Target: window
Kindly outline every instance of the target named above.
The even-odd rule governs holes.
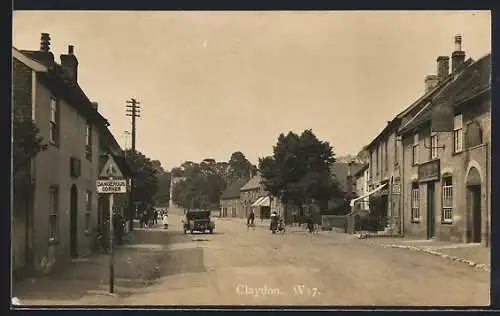
[[[387,140],[384,144],[384,167],[387,172],[388,169],[388,142]]]
[[[469,148],[480,145],[483,143],[483,135],[481,127],[479,123],[475,121],[468,123],[467,126],[465,134],[465,140],[466,148]]]
[[[420,221],[419,197],[419,186],[417,182],[413,182],[411,188],[411,218],[413,222],[416,222]]]
[[[457,153],[462,151],[463,149],[463,119],[461,113],[460,115],[456,115],[454,118],[454,129],[453,133],[454,145],[454,152]]]
[[[379,175],[379,147],[377,147],[376,156],[376,175]]]
[[[438,157],[438,135],[437,133],[433,133],[431,136],[431,159],[437,159]]]
[[[452,177],[445,177],[443,179],[442,192],[443,190],[442,201],[442,221],[445,222],[452,222],[453,218],[453,192]]]
[[[412,165],[417,165],[418,163],[418,156],[419,140],[418,133],[414,135],[414,141],[412,147]]]
[[[85,208],[85,225],[84,229],[87,234],[91,232],[91,219],[92,199],[92,192],[89,190],[88,189],[86,193]]]
[[[395,136],[394,141],[394,164],[397,165],[398,165],[399,160],[398,153],[398,140],[397,136]]]
[[[90,160],[91,160],[92,156],[92,125],[88,122],[87,121],[85,135],[86,140],[85,145],[85,150],[86,158]]]
[[[48,237],[50,242],[54,242],[58,240],[58,211],[59,205],[58,200],[59,194],[57,186],[52,186],[49,190],[49,224]]]
[[[55,98],[51,97],[50,100],[50,111],[49,132],[49,139],[51,143],[56,144],[58,143],[58,109],[57,102]]]
[[[232,212],[232,217],[236,217],[236,208],[234,207],[233,206],[231,210]]]

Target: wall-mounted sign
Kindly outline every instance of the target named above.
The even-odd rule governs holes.
[[[437,181],[440,177],[440,161],[441,160],[437,159],[419,165],[418,168],[418,172],[419,182]]]
[[[394,184],[392,186],[392,194],[400,194],[401,192],[401,185],[398,183]]]

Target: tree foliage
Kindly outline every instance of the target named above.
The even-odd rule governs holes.
[[[290,201],[300,207],[310,200],[325,201],[339,194],[338,184],[332,180],[330,169],[331,164],[335,161],[335,155],[332,148],[328,142],[319,140],[311,130],[306,130],[300,135],[290,132],[286,135],[282,134],[278,136],[277,144],[273,148],[273,155],[259,159],[259,169],[262,175],[264,188],[272,195],[279,198],[286,206]]]
[[[39,130],[35,123],[30,119],[23,118],[14,111],[13,124],[13,172],[15,177],[19,171],[24,170],[29,166],[30,160],[36,157],[41,152],[47,149],[47,145],[43,143],[43,138],[39,136]]]
[[[158,171],[152,160],[136,150],[135,153],[131,150],[126,150],[125,153],[126,160],[134,176],[134,187],[132,199],[131,203],[137,202],[141,202],[142,205],[147,204],[153,204],[155,200],[155,196],[158,192],[159,187],[158,180]]]
[[[233,183],[235,181],[240,179],[249,178],[256,173],[256,167],[251,164],[251,163],[240,150],[232,154],[228,163],[228,179],[227,179],[229,183]]]

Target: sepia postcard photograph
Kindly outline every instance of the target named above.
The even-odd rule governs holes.
[[[207,306],[380,306],[488,306],[490,302],[491,193],[491,11],[14,11],[12,42],[12,129],[11,268],[12,306],[143,306],[158,307]]]

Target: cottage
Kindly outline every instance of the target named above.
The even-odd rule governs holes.
[[[28,270],[32,272],[50,272],[54,267],[67,262],[72,258],[89,255],[95,244],[95,228],[97,224],[97,203],[96,182],[99,170],[100,144],[109,124],[98,112],[97,105],[89,100],[78,84],[78,61],[74,53],[73,46],[69,46],[67,54],[61,55],[61,64],[55,63],[53,54],[50,50],[50,34],[42,33],[40,50],[36,51],[19,50],[12,47],[13,62],[13,96],[14,110],[22,117],[33,119],[39,130],[39,134],[49,147],[34,159],[26,172],[30,190],[15,192],[12,245],[15,271]]]
[[[243,213],[245,218],[249,214],[251,209],[253,209],[257,217],[261,219],[270,219],[271,199],[268,193],[264,189],[261,176],[258,172],[256,175],[251,178],[241,187],[240,192],[240,197]]]

